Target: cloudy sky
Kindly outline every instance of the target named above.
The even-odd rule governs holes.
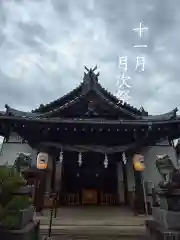
[[[76,87],[82,80],[85,65],[90,68],[97,64],[100,72],[99,82],[106,88],[114,94],[116,87],[117,77],[120,72],[118,58],[127,56],[128,62],[128,70],[126,74],[130,77],[131,90],[129,103],[139,108],[142,104],[150,114],[162,113],[180,106],[180,33],[180,0],[170,0],[0,0],[0,99],[0,110],[3,110],[5,102],[15,108],[27,111],[34,109],[42,103],[47,103],[61,96]],[[143,56],[145,60],[145,72],[134,71],[137,63],[137,57]],[[141,21],[144,27],[149,27],[140,37],[133,29],[138,27]],[[146,44],[148,48],[134,48],[138,44]]]

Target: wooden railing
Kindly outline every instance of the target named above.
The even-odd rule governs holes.
[[[68,194],[63,194],[61,198],[62,199],[62,203],[66,205],[77,205],[81,204],[81,202],[80,198],[79,193],[66,193]],[[101,193],[100,198],[100,204],[103,205],[116,205],[117,201],[116,197],[118,197],[114,194],[109,194]]]
[[[115,205],[116,203],[116,196],[115,196],[112,194],[106,194],[102,193],[101,196],[101,205]]]
[[[63,200],[64,204],[71,205],[79,205],[80,204],[79,199],[79,194],[78,193],[76,194],[72,193],[74,194],[66,194],[63,196]]]

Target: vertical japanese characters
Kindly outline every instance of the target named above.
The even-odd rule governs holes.
[[[120,56],[119,59],[119,63],[120,75],[119,75],[116,83],[117,89],[115,94],[120,101],[120,103],[124,104],[126,102],[131,98],[130,93],[130,88],[132,88],[132,87],[129,83],[129,82],[131,79],[131,78],[128,74],[128,57],[126,56]],[[145,57],[141,55],[136,57],[136,65],[134,71],[135,72],[144,72],[145,70]],[[138,28],[134,28],[133,31],[138,33],[140,40],[143,38],[143,33],[148,30],[147,26],[146,28],[140,21],[140,25]],[[133,46],[135,48],[146,48],[149,47],[145,44],[138,44]]]
[[[119,57],[119,62],[120,76],[118,76],[117,81],[116,83],[117,87],[116,95],[119,100],[124,104],[124,102],[126,102],[131,98],[129,94],[130,92],[130,90],[129,90],[132,86],[130,85],[128,81],[131,80],[131,77],[127,75],[128,67],[128,61],[127,56],[122,56],[124,57]]]
[[[138,71],[140,72],[145,70],[145,57],[143,56],[137,56],[136,59],[136,67],[134,71]],[[142,23],[140,21],[140,25],[139,28],[132,29],[134,30],[132,31],[139,33],[139,37],[141,41],[143,37],[143,33],[146,31],[148,31],[148,28],[146,27],[142,27]],[[145,44],[137,44],[139,45],[135,45],[132,47],[137,48],[145,48],[149,47]]]

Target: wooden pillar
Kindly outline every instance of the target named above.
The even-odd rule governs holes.
[[[47,170],[39,170],[38,175],[37,173],[36,183],[35,194],[36,210],[37,212],[41,212],[43,210],[44,206],[44,200],[46,185],[46,178]]]
[[[139,214],[145,213],[145,208],[144,195],[143,190],[142,179],[141,172],[139,172],[134,169],[135,185],[135,198],[134,209],[136,214],[141,213]]]
[[[55,192],[55,181],[56,167],[56,159],[53,155],[52,157],[52,168],[51,177],[51,181],[50,186],[51,184],[51,192]]]
[[[121,160],[123,159],[119,160],[119,154],[116,155],[117,167],[117,176],[118,174],[117,179],[118,182],[117,187],[118,197],[118,201],[120,204],[124,204],[127,205],[128,203],[128,187],[127,170],[127,164],[123,164],[125,163]]]
[[[128,190],[127,175],[127,168],[126,170],[127,166],[127,165],[122,162],[123,177],[124,183],[124,202],[126,206],[128,203]]]
[[[117,198],[118,204],[124,204],[125,200],[125,196],[124,191],[125,193],[124,189],[125,191],[124,186],[124,178],[123,165],[122,161],[118,161],[120,162],[117,162],[117,186],[118,200]]]

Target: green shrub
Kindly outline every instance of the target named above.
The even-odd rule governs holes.
[[[12,199],[5,207],[8,211],[13,210],[20,211],[20,210],[28,208],[31,203],[31,198],[27,196],[20,196],[22,195],[18,196],[19,195],[15,196]]]
[[[15,215],[13,215],[9,214],[11,215],[6,215],[1,222],[1,225],[7,227],[9,229],[18,229],[18,227],[20,224],[20,218],[19,214]]]
[[[8,229],[15,229],[19,225],[21,216],[20,211],[21,210],[23,210],[27,208],[32,204],[32,200],[29,196],[25,195],[14,195],[14,193],[18,191],[20,187],[24,187],[26,184],[26,182],[19,172],[17,172],[15,168],[10,168],[7,166],[0,166],[0,225],[4,226]]]

